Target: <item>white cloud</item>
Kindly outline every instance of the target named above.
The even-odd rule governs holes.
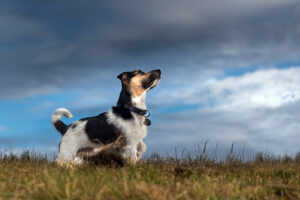
[[[192,82],[190,85],[176,91],[163,91],[160,95],[169,97],[167,98],[162,98],[170,102],[180,102],[198,104],[198,103],[205,104],[213,104],[215,108],[219,109],[254,108],[264,107],[269,108],[276,108],[285,104],[295,102],[300,99],[300,68],[296,67],[286,69],[262,69],[236,77],[227,77],[222,79],[212,78],[195,82]]]
[[[217,142],[222,155],[227,152],[233,142],[239,152],[245,143],[247,152],[256,152],[258,151],[269,152],[281,155],[286,154],[294,154],[300,151],[299,145],[300,135],[300,101],[286,105],[275,108],[256,108],[238,111],[206,109],[196,111],[192,111],[167,115],[162,115],[160,119],[156,119],[154,126],[150,128],[147,140],[149,151],[164,148],[172,149],[182,146],[186,147],[190,150],[195,150],[196,144],[202,144],[209,139],[208,147],[213,151]]]
[[[246,74],[240,77],[232,77],[221,80],[209,80],[203,85],[208,87],[210,91],[210,97],[215,98],[219,107],[224,108],[231,109],[234,107],[250,108],[265,107],[275,108],[288,103],[293,103],[300,99],[300,68],[291,68],[282,70],[278,69],[261,70],[251,73]]]
[[[213,149],[217,142],[222,150],[227,150],[233,142],[241,148],[244,143],[246,146],[246,150],[251,152],[260,151],[266,151],[278,154],[293,154],[300,151],[298,142],[300,138],[300,68],[295,67],[287,69],[262,69],[236,77],[228,77],[220,79],[214,78],[210,78],[193,83],[189,86],[176,92],[172,91],[163,95],[169,95],[169,98],[162,98],[171,103],[177,102],[178,103],[212,104],[215,106],[204,106],[194,111],[189,111],[166,115],[162,115],[161,121],[165,122],[156,124],[155,129],[150,131],[148,140],[150,148],[157,148],[174,146],[185,146],[191,149],[197,144],[203,144],[205,140],[209,140],[209,146]]]

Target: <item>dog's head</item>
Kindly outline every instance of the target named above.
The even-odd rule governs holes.
[[[152,88],[156,87],[160,80],[161,76],[161,70],[157,69],[146,73],[140,70],[136,70],[129,72],[124,72],[120,74],[117,78],[119,78],[120,79],[122,83],[122,87],[125,87],[130,93],[133,98],[137,98],[142,96],[148,92]]]

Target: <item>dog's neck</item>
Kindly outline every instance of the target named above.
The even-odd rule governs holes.
[[[117,106],[124,107],[126,105],[131,105],[136,107],[142,109],[146,110],[147,109],[145,101],[146,101],[146,93],[139,97],[133,98],[126,88],[123,87],[121,92],[119,98],[117,105]]]
[[[139,97],[133,98],[132,98],[131,102],[132,100],[132,105],[138,108],[145,110],[147,109],[146,104],[146,93],[143,94],[143,95]]]

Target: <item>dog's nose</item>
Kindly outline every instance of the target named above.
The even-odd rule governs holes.
[[[161,70],[160,69],[158,69],[154,71],[158,72],[161,76]]]

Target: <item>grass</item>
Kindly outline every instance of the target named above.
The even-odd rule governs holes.
[[[230,152],[226,159],[222,161],[217,161],[211,156],[207,156],[205,152],[193,157],[187,154],[171,157],[161,157],[155,154],[143,160],[135,166],[114,167],[104,166],[60,167],[46,157],[29,151],[25,151],[19,156],[7,153],[0,153],[0,199],[106,199],[153,199],[157,200],[164,199],[283,199],[300,199],[300,155],[293,157],[286,156],[280,157],[259,153],[251,160],[246,161]]]

